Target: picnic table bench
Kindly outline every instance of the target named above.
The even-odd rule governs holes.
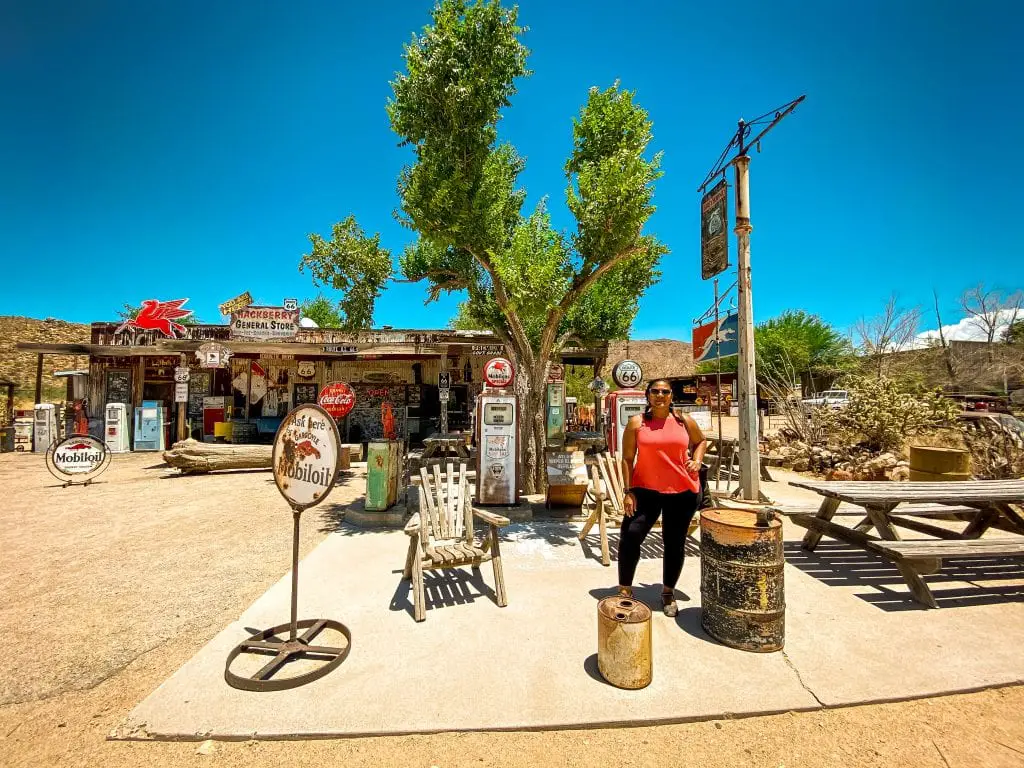
[[[437,433],[423,439],[424,449],[421,458],[425,459],[440,456],[452,456],[463,459],[469,459],[470,455],[465,440],[465,436],[461,434],[444,434]]]
[[[813,491],[825,497],[815,513],[800,507],[777,510],[808,530],[801,545],[812,552],[824,535],[881,555],[892,562],[899,570],[916,600],[930,607],[938,607],[934,596],[922,577],[939,571],[943,560],[949,558],[963,559],[1024,556],[1024,480],[954,482],[837,482],[791,481],[790,485]],[[866,516],[852,528],[835,523],[832,519],[843,502],[863,508]],[[968,523],[961,531],[955,531],[916,519],[918,517],[944,517]],[[991,527],[1018,534],[1012,538],[980,539]],[[933,538],[904,541],[896,528],[904,528]],[[878,536],[869,534],[873,528]]]

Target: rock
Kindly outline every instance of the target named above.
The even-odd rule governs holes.
[[[792,464],[792,470],[796,472],[804,472],[808,470],[810,462],[808,458],[804,457],[795,460]]]
[[[829,481],[849,481],[853,480],[853,475],[849,470],[836,468],[831,470],[826,474],[825,479]]]
[[[890,480],[901,482],[910,480],[910,471],[909,466],[897,466],[890,471]]]
[[[213,740],[208,739],[201,744],[196,750],[196,754],[208,756],[214,753],[216,748],[215,743]]]

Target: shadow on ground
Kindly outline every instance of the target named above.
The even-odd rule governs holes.
[[[913,599],[898,569],[882,557],[841,542],[821,541],[812,553],[803,549],[800,542],[785,542],[784,547],[786,562],[828,585],[859,588],[857,597],[887,611],[929,610]],[[963,560],[951,559],[943,561],[942,572],[924,577],[940,607],[970,606],[1019,601],[1024,601],[1024,562],[1005,558]]]

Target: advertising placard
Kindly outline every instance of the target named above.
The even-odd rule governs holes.
[[[351,412],[355,404],[355,394],[346,382],[331,382],[324,386],[319,395],[318,400],[319,406],[336,419],[343,418]]]
[[[720,318],[717,323],[713,321],[703,325],[697,326],[693,329],[692,346],[694,361],[699,362],[732,356],[738,354],[738,314],[729,314]]]
[[[101,440],[89,435],[76,434],[52,445],[48,450],[46,456],[46,465],[52,475],[68,484],[81,480],[89,482],[105,470],[109,464],[111,455],[105,443]]]
[[[500,388],[508,387],[512,383],[514,375],[513,367],[510,361],[501,357],[497,357],[488,361],[484,368],[484,382],[490,386]]]
[[[295,510],[301,510],[318,504],[324,500],[333,488],[339,466],[340,436],[335,422],[332,416],[316,405],[305,404],[297,407],[283,420],[275,436],[272,455],[272,463],[275,482],[281,494]]]
[[[612,377],[616,384],[620,387],[629,389],[636,388],[641,382],[643,378],[642,368],[638,363],[632,360],[622,360],[615,365],[612,370]]]
[[[701,201],[701,241],[702,279],[708,279],[724,271],[728,266],[728,246],[727,205],[728,191],[727,182],[723,179],[704,195]]]
[[[252,305],[253,299],[249,291],[247,291],[242,294],[219,305],[220,314],[226,316]]]

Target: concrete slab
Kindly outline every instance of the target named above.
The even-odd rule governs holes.
[[[427,621],[414,623],[408,583],[399,579],[408,540],[400,531],[378,532],[346,526],[328,538],[300,564],[300,618],[330,618],[345,622],[353,634],[353,652],[338,670],[303,688],[275,693],[249,693],[231,689],[223,680],[224,661],[231,648],[253,631],[288,621],[290,578],[288,574],[133,711],[119,735],[132,738],[202,739],[290,738],[468,730],[532,729],[679,721],[755,714],[907,698],[1024,682],[1024,659],[1016,642],[1024,628],[1024,564],[1017,562],[952,563],[940,575],[927,577],[943,609],[927,611],[912,601],[897,571],[880,558],[826,539],[814,554],[798,547],[805,529],[786,524],[787,643],[784,653],[758,655],[725,648],[700,630],[699,559],[689,555],[679,588],[685,596],[678,619],[654,615],[654,682],[642,691],[623,691],[604,683],[596,669],[596,602],[612,592],[616,570],[600,566],[596,534],[583,546],[576,539],[579,523],[536,522],[507,528],[503,550],[509,607],[495,606],[490,565],[477,580],[468,569],[429,577]],[[647,541],[637,577],[638,597],[656,606],[661,578],[661,545],[656,533]],[[768,487],[777,501],[814,501],[816,495],[777,482]]]

